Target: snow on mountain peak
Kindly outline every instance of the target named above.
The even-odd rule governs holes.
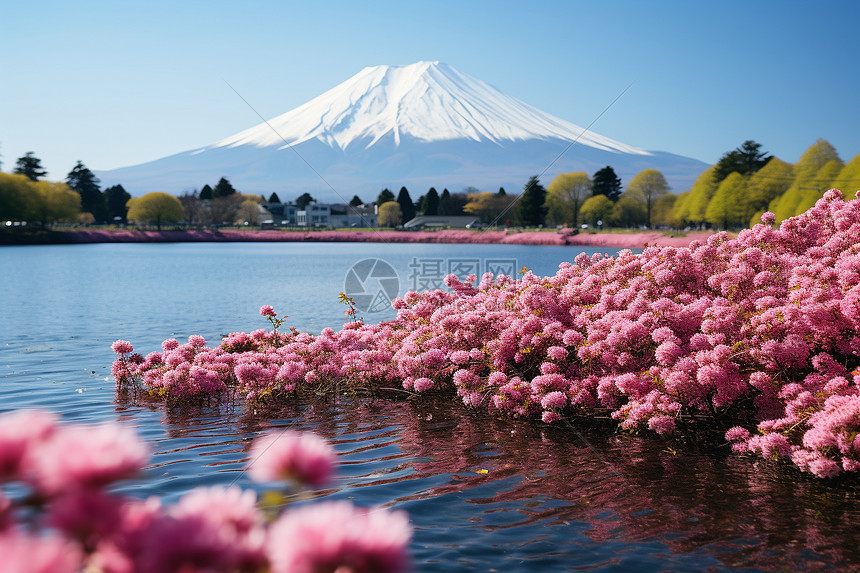
[[[424,142],[463,139],[492,142],[503,146],[506,141],[561,139],[608,151],[649,156],[646,151],[588,131],[576,125],[543,112],[443,63],[432,61],[422,61],[411,65],[366,67],[353,77],[293,110],[216,143],[210,148],[250,145],[260,147],[296,145],[315,138],[333,148],[345,149],[353,144],[370,147],[390,133],[397,146],[405,135]]]

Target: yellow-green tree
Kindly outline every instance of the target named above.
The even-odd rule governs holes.
[[[378,211],[378,223],[380,227],[396,227],[402,223],[402,210],[398,202],[391,200],[393,201],[388,201],[379,206]]]
[[[243,200],[239,207],[236,217],[236,223],[242,224],[246,223],[256,225],[259,220],[259,206],[260,202],[253,197],[250,197]]]
[[[32,180],[25,175],[19,174],[11,174],[0,172],[0,221],[15,221],[30,220],[34,210],[35,198],[31,189]]]
[[[614,202],[605,195],[599,194],[586,199],[583,203],[579,213],[580,220],[593,226],[597,226],[599,220],[604,225],[608,225],[611,219],[614,205]]]
[[[81,210],[81,197],[66,184],[60,182],[38,181],[31,184],[32,192],[35,199],[33,205],[34,209],[33,214],[36,220],[45,225],[60,221],[70,221],[75,220]]]
[[[656,201],[652,210],[652,222],[655,227],[660,227],[679,228],[683,222],[674,217],[674,206],[679,199],[680,201],[680,196],[670,193],[661,197]]]
[[[614,224],[625,227],[637,227],[647,222],[647,214],[644,203],[627,192],[624,192],[613,207],[612,220]]]
[[[561,173],[548,185],[545,203],[547,210],[547,221],[553,224],[570,224],[574,227],[578,227],[578,219],[580,208],[585,201],[591,196],[593,186],[590,177],[584,172]]]
[[[705,222],[705,215],[708,204],[718,188],[718,184],[716,178],[716,166],[712,166],[703,172],[694,183],[690,190],[688,195],[683,202],[676,203],[675,217],[680,220],[696,224],[701,224]]]
[[[181,221],[184,217],[184,211],[181,203],[177,197],[163,192],[150,192],[138,198],[132,198],[127,202],[128,210],[127,216],[129,220],[144,223],[155,223],[158,230],[161,230],[161,224]]]
[[[846,198],[852,198],[857,191],[860,191],[860,153],[846,164],[831,185],[841,190]]]
[[[747,182],[746,194],[744,198],[747,218],[752,217],[753,224],[760,222],[760,218],[772,201],[786,192],[792,184],[794,177],[794,169],[792,165],[773,156],[766,165],[752,175]]]
[[[671,215],[673,220],[676,221],[678,228],[685,226],[689,220],[686,216],[688,213],[687,205],[690,197],[690,190],[682,192],[678,195],[676,200],[673,205]]]
[[[744,204],[744,196],[746,189],[746,177],[737,172],[731,172],[720,184],[716,192],[709,203],[706,212],[706,221],[715,226],[719,226],[725,229],[734,227],[745,226],[748,220]]]
[[[651,219],[653,206],[658,199],[669,192],[669,186],[664,177],[658,170],[652,169],[646,169],[637,174],[630,182],[627,187],[626,192],[632,197],[643,203],[646,213],[646,224],[650,227],[653,225]]]
[[[817,201],[827,189],[830,181],[838,176],[838,172],[842,167],[842,163],[836,151],[830,143],[822,139],[818,139],[815,143],[806,150],[794,167],[794,179],[791,186],[783,195],[771,202],[770,209],[775,215],[777,223],[805,211]]]
[[[501,195],[489,191],[485,192],[468,194],[468,201],[463,208],[464,212],[477,216],[484,223],[490,224],[497,220],[501,214],[515,198],[507,195]]]

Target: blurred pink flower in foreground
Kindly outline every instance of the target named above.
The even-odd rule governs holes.
[[[25,462],[27,478],[43,495],[55,495],[64,490],[77,489],[99,488],[137,473],[149,459],[149,449],[133,429],[116,424],[103,424],[94,426],[77,425],[58,428],[48,439],[29,451]]]
[[[106,487],[140,470],[149,458],[149,449],[133,430],[117,424],[59,426],[52,415],[41,412],[0,413],[0,481],[18,481],[35,487],[35,496],[7,498],[0,489],[0,570],[4,573],[67,573],[77,572],[122,573],[256,573],[282,571],[396,572],[408,568],[408,547],[412,533],[406,514],[379,509],[369,513],[344,502],[282,507],[282,515],[268,526],[253,491],[244,491],[237,486],[196,488],[173,505],[165,508],[157,497],[143,501],[107,492]],[[284,431],[263,436],[253,443],[251,472],[266,481],[287,477],[305,484],[319,484],[330,477],[336,454],[327,442],[315,434]]]
[[[46,412],[25,410],[6,414],[0,416],[0,478],[7,477],[20,478],[21,465],[27,450],[35,444],[47,438],[54,430],[57,418],[52,414]]]
[[[406,551],[411,535],[411,528],[406,514],[400,511],[368,510],[360,509],[345,501],[335,501],[306,506],[287,512],[270,526],[268,542],[268,551],[272,573],[312,573],[320,571],[341,571],[353,573],[386,573],[408,569],[409,559]]]
[[[290,430],[268,433],[255,440],[249,453],[248,472],[252,479],[259,482],[274,481],[289,479],[295,480],[304,484],[316,486],[325,483],[331,476],[336,458],[336,453],[330,444],[322,438],[312,433],[302,433]]]
[[[4,573],[71,573],[80,571],[82,558],[80,550],[71,542],[52,536],[35,536],[17,531],[0,532],[0,567]]]

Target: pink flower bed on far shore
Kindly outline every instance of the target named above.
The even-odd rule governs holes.
[[[116,230],[79,230],[65,231],[63,235],[69,243],[138,242],[355,242],[410,243],[493,244],[510,244],[563,246],[567,245],[615,248],[643,248],[647,245],[670,246],[686,246],[694,240],[701,240],[710,235],[705,232],[691,233],[684,237],[668,237],[658,232],[627,234],[582,234],[570,236],[554,232],[474,231],[463,229],[456,229],[432,231],[356,231],[342,230],[302,231],[256,230],[220,230],[143,231],[120,229]]]

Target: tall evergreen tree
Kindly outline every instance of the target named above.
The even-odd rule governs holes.
[[[453,214],[453,208],[452,204],[451,195],[447,188],[444,188],[440,196],[437,194],[438,199],[437,206],[437,214],[442,215],[449,216]],[[435,192],[435,188],[431,190]]]
[[[440,209],[440,198],[434,187],[431,187],[425,196],[422,208],[424,216],[435,216],[440,214],[439,207]]]
[[[742,175],[748,175],[756,172],[767,164],[772,157],[765,152],[759,151],[762,145],[752,140],[747,140],[739,147],[723,155],[717,163],[714,172],[717,184],[721,182],[731,173],[736,172]]]
[[[622,184],[621,180],[616,174],[614,170],[611,166],[607,166],[594,173],[592,180],[592,196],[600,195],[604,195],[614,202],[620,198],[622,191]]]
[[[395,201],[395,197],[393,193],[388,189],[384,188],[379,194],[376,201],[377,206],[380,206],[385,203],[391,201]]]
[[[546,213],[545,201],[546,197],[546,190],[540,182],[537,176],[532,176],[526,184],[515,214],[518,224],[526,226],[538,226],[544,224]]]
[[[115,185],[106,189],[104,192],[105,201],[107,210],[108,220],[113,221],[118,216],[124,224],[127,222],[127,202],[131,199],[131,195],[124,189],[122,185]]]
[[[236,192],[235,188],[232,185],[225,177],[221,177],[212,192],[213,198],[226,197],[235,194]]]
[[[300,210],[304,210],[308,204],[313,203],[311,202],[316,202],[316,199],[312,197],[309,193],[305,192],[297,198],[295,202],[298,209]]]
[[[201,190],[199,194],[199,200],[209,200],[213,199],[213,189],[206,183]]]
[[[356,195],[355,194],[351,200],[350,199],[349,205],[352,207],[358,207],[362,205],[363,205],[363,201]]]
[[[401,208],[402,222],[405,223],[411,220],[415,217],[416,210],[413,202],[406,187],[404,185],[400,190],[397,199],[397,201]]]
[[[16,166],[13,173],[26,176],[32,181],[38,181],[40,177],[44,177],[47,173],[45,169],[42,167],[40,159],[34,156],[34,152],[31,151],[26,153],[23,157],[18,158],[16,162]]]
[[[500,187],[497,193],[495,194],[499,197],[503,197],[507,195],[506,191],[505,191],[504,187]]]
[[[108,216],[107,204],[99,186],[99,181],[92,172],[80,160],[75,165],[67,175],[66,182],[70,188],[78,193],[81,198],[81,209],[92,214],[96,222],[103,222],[107,220]]]
[[[276,192],[273,192],[270,196],[268,200],[269,203],[281,203],[280,199]]]

